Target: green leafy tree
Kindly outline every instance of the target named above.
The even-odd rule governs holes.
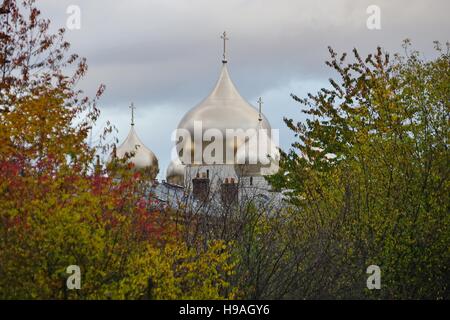
[[[435,42],[436,57],[428,61],[423,60],[418,52],[412,50],[409,41],[405,41],[403,55],[396,55],[392,58],[380,48],[364,60],[355,49],[353,61],[349,62],[345,53],[340,56],[330,48],[331,60],[326,64],[337,72],[338,78],[330,79],[330,87],[304,98],[291,96],[303,106],[308,118],[305,123],[296,123],[291,119],[284,119],[298,139],[283,156],[280,173],[270,179],[277,188],[290,189],[289,197],[297,212],[300,231],[296,241],[305,245],[305,250],[317,250],[310,255],[316,263],[316,277],[311,285],[316,290],[299,292],[297,296],[357,298],[425,298],[438,299],[449,298],[450,226],[449,203],[449,155],[450,67],[449,43],[445,48]],[[366,268],[373,264],[381,266],[381,290],[367,290],[366,285]]]

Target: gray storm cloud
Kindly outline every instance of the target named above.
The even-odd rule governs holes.
[[[162,172],[167,166],[171,150],[170,134],[184,114],[207,95],[212,88],[219,74],[222,46],[219,36],[224,29],[229,33],[229,70],[234,81],[242,95],[255,106],[258,95],[265,99],[264,112],[274,128],[279,128],[282,147],[287,148],[291,141],[291,135],[282,122],[282,116],[288,116],[300,120],[302,116],[296,103],[288,96],[292,92],[301,95],[319,90],[334,73],[323,64],[328,57],[327,45],[331,45],[337,50],[350,52],[354,46],[364,54],[372,51],[379,45],[391,52],[400,52],[402,39],[410,38],[416,48],[429,57],[432,53],[432,40],[449,41],[450,22],[448,18],[450,4],[449,0],[334,0],[312,1],[284,0],[229,0],[225,1],[207,0],[134,0],[122,1],[100,0],[37,0],[43,15],[51,19],[54,28],[65,26],[68,15],[65,11],[69,5],[78,5],[81,10],[81,29],[69,31],[67,35],[73,50],[88,59],[89,73],[81,86],[92,95],[100,83],[106,84],[107,90],[101,101],[103,113],[99,126],[108,118],[119,128],[118,138],[122,140],[129,130],[129,102],[134,101],[137,107],[137,131],[143,141],[160,159]],[[378,5],[381,10],[381,30],[368,30],[366,26],[367,15],[366,8],[370,5]]]

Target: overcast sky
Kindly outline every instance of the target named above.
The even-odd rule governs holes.
[[[357,48],[364,54],[371,52],[379,45],[391,53],[402,51],[401,44],[405,38],[410,38],[414,46],[427,57],[433,57],[433,39],[444,43],[450,39],[450,0],[308,0],[125,0],[37,0],[43,16],[50,17],[54,28],[65,27],[68,16],[66,12],[69,5],[77,5],[81,10],[81,29],[67,32],[67,38],[72,44],[73,51],[88,59],[89,71],[81,86],[92,95],[100,83],[106,84],[106,91],[101,100],[102,115],[97,127],[109,120],[119,129],[117,136],[121,142],[128,133],[130,120],[129,103],[133,101],[136,107],[136,129],[143,142],[154,151],[160,161],[160,179],[164,178],[172,147],[171,134],[185,113],[203,99],[213,88],[220,71],[222,50],[221,33],[226,29],[230,39],[227,44],[230,75],[242,96],[254,106],[259,95],[265,102],[263,111],[273,127],[280,129],[280,145],[286,150],[292,141],[292,135],[282,121],[283,115],[299,120],[304,119],[299,106],[290,97],[290,92],[302,96],[328,85],[327,79],[336,75],[323,63],[328,59],[328,44],[340,52]],[[381,30],[369,30],[365,24],[369,16],[365,11],[369,5],[377,5],[381,10]]]

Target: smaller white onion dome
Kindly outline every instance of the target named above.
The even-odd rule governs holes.
[[[132,124],[130,131],[127,137],[123,143],[116,149],[115,154],[118,158],[124,158],[127,154],[131,155],[133,153],[135,154],[128,160],[133,163],[136,170],[143,170],[149,174],[150,179],[155,179],[159,171],[158,160],[153,152],[143,144],[135,132],[134,125]]]
[[[275,174],[279,168],[280,153],[278,147],[268,135],[266,130],[260,130],[252,136],[242,145],[238,149],[236,154],[235,171],[240,176],[263,176]]]
[[[166,172],[166,179],[168,183],[177,185],[182,186],[184,186],[185,170],[185,165],[183,165],[180,159],[176,158],[177,159],[172,160]]]

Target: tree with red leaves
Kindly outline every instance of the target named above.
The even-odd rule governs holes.
[[[213,242],[205,249],[188,247],[177,234],[168,214],[154,210],[148,181],[130,169],[124,160],[114,159],[107,167],[94,161],[97,149],[86,144],[92,126],[99,114],[97,103],[104,89],[101,85],[94,99],[85,98],[75,87],[87,70],[86,61],[73,53],[68,56],[69,44],[65,42],[63,28],[55,34],[49,34],[50,21],[41,18],[34,0],[17,1],[9,0],[3,2],[0,13],[0,173],[0,299],[66,299],[108,298],[125,299],[156,298],[219,298],[230,292],[225,277],[232,272],[232,264],[223,242]],[[69,275],[66,271],[69,265],[78,265],[81,271],[81,290],[70,290],[66,283]],[[64,71],[70,66],[75,66],[75,72],[68,77]]]

